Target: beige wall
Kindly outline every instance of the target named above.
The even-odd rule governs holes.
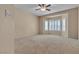
[[[78,39],[78,8],[74,9],[72,9],[68,11],[68,35],[71,39],[72,38]]]
[[[78,8],[78,40],[79,38],[79,6]]]
[[[75,8],[67,10],[54,13],[48,14],[50,15],[41,16],[40,19],[41,17],[40,22],[42,18],[43,20],[45,17],[58,15],[63,14],[68,14],[68,37],[71,38],[77,39],[78,37],[78,8]],[[43,32],[41,30],[40,28],[40,32]]]
[[[38,17],[33,15],[33,14],[28,11],[26,12],[21,11],[23,10],[16,9],[15,14],[15,28],[16,34],[16,38],[20,38],[30,36],[35,35],[39,33],[39,26],[38,21]]]
[[[14,9],[13,5],[0,5],[0,53],[14,53],[14,41],[15,31],[14,18]],[[13,16],[5,16],[5,9],[6,9],[13,14],[11,15]]]
[[[18,38],[30,36],[35,35],[39,33],[39,26],[38,21],[38,17],[37,17],[33,15],[29,12],[25,12],[18,9],[13,6],[15,5],[0,5],[0,53],[14,53],[15,49],[15,42],[14,42],[16,38]],[[5,16],[5,9],[7,9],[9,14],[8,16]]]

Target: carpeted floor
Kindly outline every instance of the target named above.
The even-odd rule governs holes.
[[[26,38],[28,37],[26,37],[18,39],[16,39],[15,44],[15,53],[26,54],[64,54],[69,53],[67,54],[75,53],[79,53],[79,40],[75,39],[71,39],[58,36],[48,35],[37,35],[35,36]]]

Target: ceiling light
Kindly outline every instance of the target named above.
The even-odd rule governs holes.
[[[41,8],[41,11],[46,11],[46,8]]]
[[[52,6],[50,5],[52,4],[38,4],[38,7],[40,8],[34,10],[46,11],[51,11],[48,7]]]

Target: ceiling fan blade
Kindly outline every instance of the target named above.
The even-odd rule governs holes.
[[[52,11],[50,9],[46,9],[48,11]]]
[[[42,6],[43,8],[45,4],[42,4]]]
[[[45,7],[47,7],[51,6],[51,4],[50,4]]]
[[[39,4],[37,5],[41,7],[41,4]]]

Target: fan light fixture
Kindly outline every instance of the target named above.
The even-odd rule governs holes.
[[[46,8],[42,8],[39,10],[43,11],[46,11]]]
[[[46,5],[48,4],[38,4],[39,7],[41,7],[35,10],[47,11],[51,11],[48,7],[52,6],[50,4]]]

